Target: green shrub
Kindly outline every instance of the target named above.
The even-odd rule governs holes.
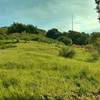
[[[15,48],[17,46],[13,44],[2,44],[1,46],[0,44],[0,49],[12,48]]]
[[[95,49],[97,50],[100,55],[100,37],[99,37],[94,44]]]
[[[89,58],[86,60],[89,62],[97,61],[99,57],[99,53],[97,52],[93,52]]]
[[[58,41],[50,38],[48,38],[43,35],[35,35],[31,37],[33,38],[30,40],[35,41],[36,41],[48,43],[56,43]]]
[[[59,55],[64,57],[67,58],[71,58],[75,55],[75,51],[71,48],[65,47],[61,49],[59,53]]]
[[[93,46],[93,45],[88,44],[90,45],[85,45],[84,47],[87,52],[93,52],[95,50]]]
[[[72,40],[70,38],[63,36],[62,36],[58,38],[59,39],[57,40],[62,42],[66,45],[72,45]]]
[[[19,83],[17,79],[14,78],[10,79],[6,79],[8,78],[2,80],[2,84],[4,88],[8,88],[10,86],[18,86],[18,82]]]

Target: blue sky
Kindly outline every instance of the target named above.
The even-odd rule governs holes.
[[[39,27],[47,30],[53,28],[57,28],[61,31],[66,31],[71,30],[71,27],[72,13],[74,17],[74,30],[79,31],[91,32],[94,31],[100,31],[100,25],[98,22],[97,18],[97,14],[95,10],[95,5],[96,7],[94,0],[0,0],[0,26],[4,26],[12,24],[14,22],[21,22],[27,24],[32,24]]]

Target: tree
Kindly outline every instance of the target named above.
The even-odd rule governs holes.
[[[88,43],[88,41],[89,35],[83,32],[82,33],[74,31],[69,31],[68,33],[68,37],[71,38],[74,44],[83,45],[89,44]]]
[[[100,37],[100,32],[93,32],[90,36],[90,42],[93,43],[97,40],[96,39]]]
[[[98,19],[99,19],[100,22],[100,0],[95,0],[96,5],[97,3],[96,9],[99,15]]]
[[[58,31],[58,30],[54,28],[48,31],[46,36],[53,39],[57,39],[61,34],[62,33]]]
[[[21,23],[13,23],[12,25],[7,28],[7,32],[8,34],[15,33],[21,33],[23,32],[26,33],[24,32],[28,33],[37,34],[41,33],[45,33],[45,31],[34,26],[30,24],[26,25]]]
[[[39,33],[37,27],[35,27],[32,25],[27,25],[25,29],[25,32],[28,33],[33,33],[38,34]]]
[[[7,33],[21,33],[25,31],[25,25],[20,23],[13,23],[12,25],[8,27]]]
[[[95,32],[91,34],[90,39],[90,44],[91,42],[96,50],[97,48],[97,50],[100,54],[100,33],[99,32]]]

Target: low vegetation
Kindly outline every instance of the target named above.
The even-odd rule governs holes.
[[[64,47],[60,50],[59,55],[64,57],[67,58],[71,58],[75,55],[75,51],[72,49],[68,47]]]
[[[100,33],[94,33],[90,35],[89,35],[85,33],[75,32],[71,31],[62,33],[55,29],[50,30],[47,32],[31,25],[24,25],[24,29],[22,24],[14,23],[14,24],[8,27],[1,28],[0,31],[0,100],[99,100],[100,96],[100,62],[100,43],[99,39],[100,37]],[[32,30],[34,29],[35,31]]]

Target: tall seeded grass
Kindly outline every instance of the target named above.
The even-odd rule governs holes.
[[[100,89],[100,72],[99,68],[100,64],[100,60],[98,59],[94,62],[86,62],[87,58],[89,58],[91,54],[92,53],[87,51],[83,48],[73,48],[68,47],[68,49],[62,49],[64,46],[64,48],[67,46],[55,43],[51,44],[40,42],[34,42],[30,41],[32,42],[22,43],[16,43],[16,48],[12,49],[8,49],[8,48],[0,50],[0,100],[83,100],[96,100],[100,95],[99,93]],[[64,51],[63,54],[68,56],[64,56],[60,55],[59,57],[59,52],[60,50]],[[74,49],[75,54],[72,53],[73,49]],[[71,57],[71,59],[66,59],[66,57],[69,58]]]

